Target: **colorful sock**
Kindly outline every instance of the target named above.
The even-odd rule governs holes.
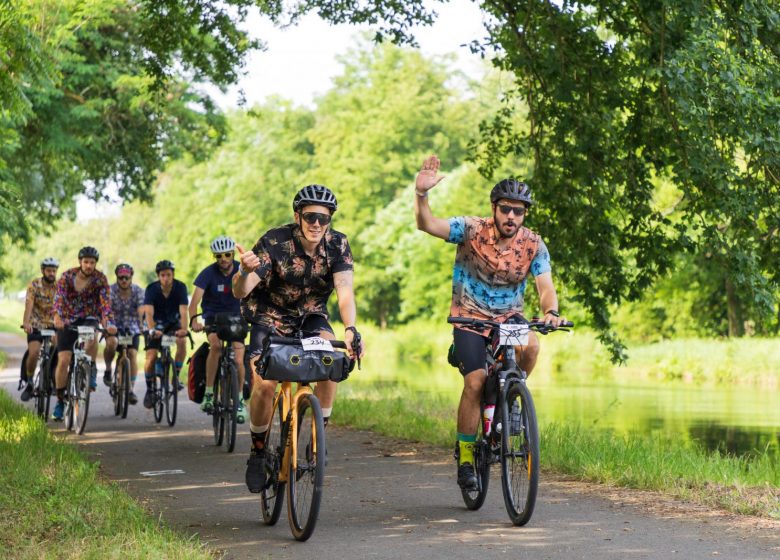
[[[469,435],[458,433],[457,438],[459,449],[459,464],[463,464],[467,463],[472,464],[474,463],[473,448],[476,441],[476,434],[472,435]]]
[[[174,363],[174,367],[177,374],[180,372],[183,366],[183,362],[175,361]]]
[[[208,385],[205,389],[205,391],[204,395],[213,395],[213,386],[209,387]]]
[[[250,433],[253,447],[256,449],[264,449],[264,440],[266,431],[261,432],[257,432],[251,431]]]

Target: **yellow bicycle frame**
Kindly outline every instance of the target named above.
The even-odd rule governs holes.
[[[289,482],[290,462],[292,460],[292,469],[297,469],[297,443],[298,421],[297,414],[290,414],[291,410],[297,410],[299,400],[305,395],[314,395],[310,386],[298,384],[295,393],[292,392],[292,382],[281,382],[281,387],[274,400],[274,405],[272,410],[276,411],[281,400],[282,406],[282,419],[290,418],[290,424],[288,429],[287,440],[284,444],[284,450],[279,475],[279,482]],[[316,456],[317,451],[316,446],[316,437],[312,437],[313,452]],[[312,430],[316,433],[316,426],[312,426]]]

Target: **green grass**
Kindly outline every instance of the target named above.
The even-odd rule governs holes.
[[[22,322],[22,318],[24,313],[24,302],[16,299],[0,299],[0,331],[22,335],[23,331],[19,328]]]
[[[96,464],[90,462],[72,446],[53,437],[39,419],[11,400],[7,393],[0,390],[0,489],[0,519],[0,549],[4,558],[76,558],[80,559],[135,558],[207,559],[213,557],[195,540],[189,540],[156,522],[118,486],[99,479]]]
[[[664,492],[677,497],[727,509],[737,513],[750,514],[780,519],[780,455],[767,453],[756,457],[734,457],[706,451],[695,444],[683,442],[678,439],[641,434],[618,435],[608,431],[587,429],[581,426],[550,423],[543,427],[541,435],[541,469],[574,476],[582,480]],[[342,388],[332,416],[334,423],[370,430],[390,436],[428,443],[447,449],[454,446],[456,399],[427,395],[421,396],[414,391],[396,387],[390,395],[380,387],[350,386],[351,378]]]

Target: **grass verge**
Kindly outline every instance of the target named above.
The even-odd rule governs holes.
[[[96,464],[90,462],[72,446],[55,438],[37,417],[12,401],[5,391],[0,390],[0,486],[0,512],[3,522],[0,526],[0,548],[5,558],[76,558],[81,559],[132,558],[213,559],[197,541],[187,539],[150,518],[119,486],[99,480]]]
[[[735,457],[707,451],[696,445],[674,439],[638,434],[624,436],[605,431],[590,430],[583,427],[550,423],[543,427],[541,435],[541,469],[574,476],[582,480],[664,492],[673,496],[738,513],[780,519],[780,456],[768,453],[755,457]],[[380,396],[380,390],[349,389],[342,392],[331,416],[334,422],[395,437],[428,443],[447,449],[454,446],[456,402],[417,398],[412,391],[408,395]]]

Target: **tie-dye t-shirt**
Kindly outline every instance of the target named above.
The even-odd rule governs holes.
[[[135,335],[141,333],[141,326],[138,313],[138,309],[143,306],[144,300],[144,290],[139,285],[131,284],[131,292],[127,298],[122,297],[119,285],[116,283],[110,286],[111,303],[115,324],[120,331]]]
[[[458,245],[453,274],[451,316],[501,321],[515,313],[522,313],[528,273],[536,276],[551,271],[549,254],[541,236],[522,226],[509,245],[503,250],[498,250],[493,218],[455,217],[449,219],[450,233],[447,241]]]

